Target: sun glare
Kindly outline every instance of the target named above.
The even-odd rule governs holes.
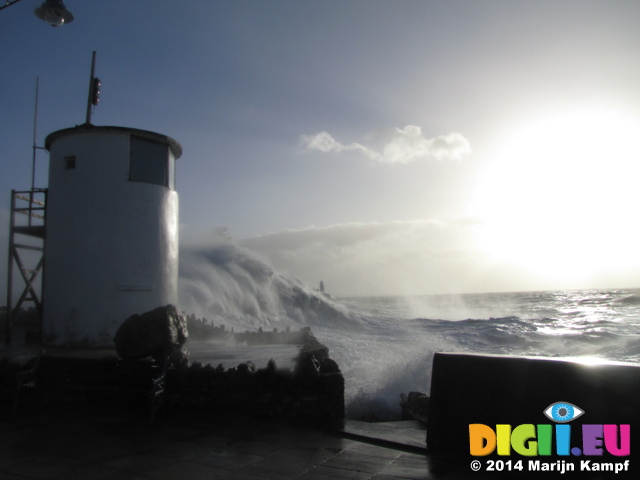
[[[628,267],[638,262],[636,253],[640,234],[637,209],[640,193],[638,182],[640,171],[640,122],[622,115],[593,112],[551,116],[522,127],[506,141],[479,184],[473,210],[474,214],[484,219],[486,223],[480,239],[483,247],[496,259],[509,261],[554,278],[567,280]]]
[[[566,357],[563,359],[570,361],[581,364],[587,366],[593,366],[614,364],[615,362],[602,358],[593,356],[579,356],[577,357]]]

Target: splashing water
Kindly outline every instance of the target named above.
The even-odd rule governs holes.
[[[399,416],[399,394],[411,391],[429,392],[433,353],[440,351],[584,358],[640,362],[640,290],[597,290],[542,292],[335,299],[329,294],[310,288],[299,281],[276,272],[265,260],[227,237],[218,236],[208,246],[185,248],[181,253],[180,276],[180,309],[229,327],[248,329],[310,326],[318,339],[326,345],[344,373],[347,417],[389,419]]]
[[[311,289],[296,279],[275,272],[264,259],[227,237],[217,235],[208,246],[183,249],[180,262],[180,304],[182,309],[218,323],[252,329],[263,327],[279,327],[309,325],[358,324],[357,317],[340,303],[333,300],[329,294]]]

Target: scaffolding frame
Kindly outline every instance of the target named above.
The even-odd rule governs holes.
[[[45,221],[46,217],[46,205],[47,189],[32,188],[25,191],[11,190],[11,196],[7,280],[5,342],[8,346],[12,340],[12,329],[18,326],[20,309],[25,302],[33,302],[37,315],[35,328],[41,332],[42,326],[42,315],[43,307],[42,296],[44,264],[44,247],[46,235]],[[23,283],[20,295],[14,306],[14,288],[19,281]],[[20,276],[14,276],[15,268],[20,272]],[[26,221],[21,222],[17,219],[26,217]],[[36,252],[30,255],[26,252]],[[38,286],[40,291],[38,295]]]

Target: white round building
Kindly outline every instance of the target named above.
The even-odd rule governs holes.
[[[50,153],[49,181],[46,208],[45,268],[43,282],[43,340],[47,345],[86,347],[112,346],[115,334],[121,323],[133,314],[140,314],[159,306],[177,303],[178,259],[178,196],[174,188],[175,161],[182,153],[180,144],[169,137],[152,132],[122,127],[102,127],[85,124],[77,127],[57,131],[46,137],[45,146]]]

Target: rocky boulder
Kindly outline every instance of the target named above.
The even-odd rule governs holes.
[[[172,305],[167,305],[139,315],[135,314],[124,321],[116,333],[114,341],[118,355],[124,359],[139,359],[151,356],[157,360],[169,355],[173,363],[183,363],[188,362],[187,354],[182,348],[188,339],[187,323],[185,317],[177,311],[176,307]]]
[[[419,421],[426,425],[429,405],[429,396],[420,392],[410,392],[407,397],[403,392],[401,396],[402,420],[409,420],[414,419]]]

